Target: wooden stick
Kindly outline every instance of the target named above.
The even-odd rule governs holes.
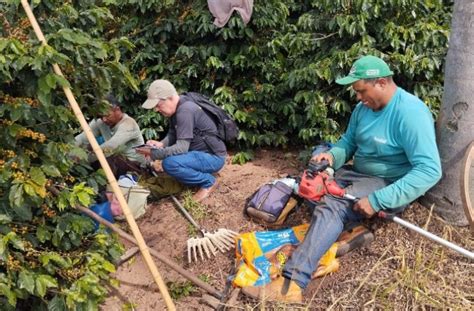
[[[126,262],[133,257],[139,252],[139,248],[135,246],[127,250],[119,259],[116,264],[118,266],[119,266]]]
[[[211,286],[200,279],[190,272],[185,270],[171,259],[159,253],[155,249],[150,248],[150,253],[156,258],[178,273],[217,298],[220,299],[222,298],[223,294]],[[118,234],[121,237],[136,245],[137,241],[129,234],[124,231],[117,226],[111,223],[102,217],[98,215],[91,210],[87,208],[80,206],[76,206],[77,209],[86,214],[97,221]]]
[[[460,181],[461,187],[461,198],[463,205],[465,214],[468,221],[470,225],[471,232],[474,233],[474,210],[470,196],[470,188],[474,188],[474,186],[469,183],[473,180],[469,178],[474,174],[470,172],[474,159],[474,140],[467,148],[463,160],[461,167]]]
[[[147,246],[123,195],[111,170],[109,165],[88,124],[84,117],[82,112],[70,88],[66,86],[63,86],[64,93],[85,134],[104,171],[113,191],[118,199],[124,215],[136,240],[147,265],[160,291],[169,310],[176,310],[175,306],[152,258],[150,254]],[[36,19],[27,1],[28,0],[21,0],[22,5],[31,24],[38,39],[43,45],[47,45],[46,40]],[[61,70],[57,64],[53,64],[53,69],[56,74],[64,78]]]

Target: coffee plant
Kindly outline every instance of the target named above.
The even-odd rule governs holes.
[[[41,46],[34,36],[29,21],[16,1],[0,4],[1,39],[0,37],[0,133],[2,138],[0,152],[0,301],[2,310],[95,310],[107,293],[105,283],[114,281],[109,276],[116,269],[112,263],[122,252],[122,247],[114,236],[101,229],[96,232],[93,221],[74,210],[76,205],[89,206],[94,202],[98,189],[106,183],[102,172],[92,173],[86,161],[86,153],[74,146],[74,136],[78,131],[78,125],[61,92],[61,86],[70,85],[87,113],[92,113],[97,105],[95,100],[110,90],[112,84],[136,89],[135,82],[125,65],[120,62],[120,49],[133,46],[126,39],[116,38],[106,39],[104,25],[113,18],[107,9],[84,1],[74,5],[58,1],[45,1],[35,8],[35,13],[51,45]],[[67,80],[54,74],[51,69],[52,63],[58,63],[63,69]]]
[[[135,45],[135,49],[128,51],[126,56],[130,63],[130,69],[139,80],[140,93],[126,95],[134,104],[130,107],[134,114],[143,116],[145,112],[138,106],[144,99],[148,85],[156,78],[168,78],[182,91],[199,91],[210,96],[234,116],[241,128],[239,144],[242,149],[263,146],[309,145],[318,140],[336,140],[343,131],[355,101],[349,89],[336,85],[333,80],[346,74],[355,60],[368,53],[383,57],[393,67],[396,82],[404,88],[422,98],[435,114],[441,103],[443,80],[443,64],[446,53],[452,5],[451,1],[369,0],[304,1],[281,0],[255,1],[252,19],[246,26],[236,12],[225,27],[218,28],[212,24],[213,18],[208,9],[206,1],[142,1],[110,0],[111,9],[119,24],[116,35],[125,36]],[[166,126],[159,128],[155,123],[143,122],[142,126],[148,138],[162,135]]]

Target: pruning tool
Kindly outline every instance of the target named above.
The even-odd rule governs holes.
[[[328,161],[323,160],[319,162],[310,162],[307,169],[303,173],[299,187],[298,194],[302,197],[311,201],[320,201],[323,196],[327,194],[347,199],[355,203],[361,199],[348,193],[338,185],[332,176],[331,172],[328,171],[329,165]],[[431,233],[392,214],[382,211],[377,213],[378,217],[392,221],[416,232],[431,240],[451,249],[463,255],[472,260],[474,259],[474,253],[454,244]]]
[[[474,253],[470,251],[452,243],[429,232],[417,226],[398,217],[393,214],[382,211],[379,211],[377,214],[378,217],[392,221],[416,232],[431,240],[436,242],[457,252],[472,260],[474,259]],[[356,197],[349,194],[344,194],[343,197],[352,201],[356,202],[360,199]]]

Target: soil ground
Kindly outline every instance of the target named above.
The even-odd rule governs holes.
[[[472,310],[474,306],[474,264],[464,257],[394,223],[376,219],[365,223],[375,234],[375,240],[370,245],[355,250],[340,258],[340,268],[338,272],[313,281],[304,293],[305,305],[289,305],[260,302],[239,295],[234,310],[273,309],[284,310],[347,309],[422,309],[431,308]],[[219,186],[204,203],[206,217],[198,221],[208,232],[221,228],[231,229],[240,233],[267,230],[264,226],[253,222],[242,214],[246,199],[263,183],[298,173],[303,167],[297,159],[297,153],[272,150],[261,150],[256,152],[254,160],[243,165],[227,164],[219,174]],[[235,252],[219,253],[211,259],[187,264],[186,242],[190,236],[190,226],[183,216],[178,212],[169,198],[149,203],[148,211],[137,222],[149,247],[170,258],[190,272],[201,277],[218,290],[222,290],[234,264]],[[165,310],[165,304],[149,271],[140,254],[119,266],[115,275],[120,284],[119,288],[113,288],[109,297],[102,306],[101,310]],[[400,217],[472,251],[474,244],[473,238],[468,228],[451,227],[435,215],[431,214],[429,209],[415,203],[403,213]],[[166,283],[178,310],[214,310],[199,300],[205,292],[197,287],[189,295],[184,293],[192,287],[185,285],[186,279],[159,261],[155,260],[161,276]],[[310,212],[304,206],[290,216],[286,224],[290,226],[310,221]],[[129,243],[123,242],[127,249],[133,246]],[[125,229],[127,223],[118,223]]]

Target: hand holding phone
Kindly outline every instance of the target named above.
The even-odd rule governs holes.
[[[146,143],[146,144],[156,148],[163,148],[165,147],[163,143],[159,141],[153,140],[148,140]]]
[[[136,152],[146,157],[144,158],[149,158],[151,157],[151,153],[152,149],[156,149],[154,147],[146,144],[142,144],[144,145],[141,145],[133,147],[135,151]]]
[[[145,144],[141,144],[141,145],[134,146],[132,147],[133,149],[144,148],[153,148],[153,146]]]

